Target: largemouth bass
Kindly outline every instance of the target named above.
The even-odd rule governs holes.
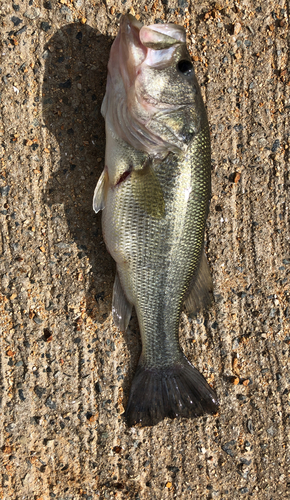
[[[93,204],[95,212],[103,209],[102,222],[104,240],[108,250],[116,262],[116,276],[113,291],[112,312],[115,325],[124,331],[128,327],[133,305],[137,314],[142,342],[142,351],[131,389],[125,414],[128,424],[154,425],[165,417],[190,417],[215,412],[219,406],[216,394],[203,377],[190,363],[181,351],[178,338],[180,316],[184,302],[189,313],[194,313],[210,302],[212,283],[204,251],[204,232],[210,197],[210,140],[207,116],[186,44],[185,32],[183,28],[174,24],[144,26],[131,16],[127,15],[122,18],[119,33],[112,46],[108,66],[107,87],[101,110],[106,122],[106,147],[105,168],[95,189]]]

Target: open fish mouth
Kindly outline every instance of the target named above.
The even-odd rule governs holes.
[[[122,40],[122,47],[125,55],[125,46],[129,52],[130,50],[133,57],[135,65],[145,63],[149,66],[157,68],[161,68],[171,63],[177,44],[185,44],[186,40],[185,33],[182,27],[172,24],[159,24],[144,26],[131,15],[127,15],[122,18],[119,34],[116,40],[118,44],[118,37]]]
[[[185,33],[183,28],[174,24],[166,24],[162,25],[158,24],[148,26],[144,26],[131,15],[122,16],[119,32],[112,46],[109,64],[108,68],[110,77],[114,74],[116,80],[121,74],[124,85],[126,91],[128,91],[142,71],[141,67],[143,64],[150,68],[161,69],[170,65],[173,61],[177,46],[181,44],[185,45],[186,41]],[[155,104],[160,104],[156,99]],[[117,67],[119,71],[116,71]]]

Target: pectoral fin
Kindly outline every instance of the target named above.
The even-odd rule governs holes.
[[[126,331],[130,320],[132,309],[132,304],[130,304],[125,295],[120,281],[118,273],[116,273],[114,285],[113,289],[112,312],[113,319],[116,326],[122,331]]]
[[[212,301],[212,297],[213,285],[207,260],[205,253],[203,251],[199,266],[199,267],[196,273],[193,277],[188,290],[187,295],[184,302],[185,304],[186,310],[189,315],[193,315],[202,309],[208,307]]]
[[[165,216],[165,204],[162,189],[158,179],[151,165],[151,160],[149,160],[142,169],[134,170],[132,173],[132,187],[134,199],[145,212],[153,217],[160,219]]]
[[[97,213],[105,207],[105,204],[106,198],[109,182],[108,174],[106,169],[104,169],[99,179],[94,192],[93,201],[93,210]]]

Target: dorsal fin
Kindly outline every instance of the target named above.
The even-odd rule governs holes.
[[[186,311],[189,315],[193,315],[202,309],[207,307],[211,304],[212,300],[213,285],[209,267],[205,253],[203,251],[201,258],[199,266],[197,271],[193,277],[188,289],[188,291],[184,303],[185,303]]]

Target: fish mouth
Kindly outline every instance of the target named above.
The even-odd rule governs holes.
[[[181,44],[186,44],[186,36],[183,27],[172,24],[157,24],[145,26],[129,13],[121,18],[120,30],[114,44],[119,45],[120,66],[127,66],[127,72],[129,69],[129,79],[128,83],[132,84],[142,64],[158,69],[161,69],[167,66],[172,62],[176,48]]]
[[[180,26],[172,23],[166,24],[156,24],[145,26],[130,14],[125,14],[121,20],[121,30],[123,33],[123,29],[128,33],[133,32],[137,35],[144,46],[155,49],[156,50],[166,48],[177,43],[185,43],[186,41],[185,30]]]
[[[127,14],[121,18],[119,32],[111,48],[108,70],[107,89],[101,111],[114,133],[136,149],[147,152],[153,155],[167,155],[169,150],[179,153],[186,151],[189,140],[184,134],[179,132],[184,107],[188,104],[183,97],[176,102],[174,89],[174,98],[169,99],[167,90],[173,69],[173,78],[175,78],[176,65],[180,58],[190,59],[186,48],[186,35],[183,27],[173,24],[153,24],[146,27],[131,15]],[[177,121],[173,123],[174,116]]]
[[[129,13],[121,17],[120,31],[123,35],[131,33],[137,35],[143,45],[149,48],[153,48],[156,50],[168,47],[176,43],[186,43],[186,37],[184,28],[178,25],[172,23],[164,24],[156,24],[145,26]]]

